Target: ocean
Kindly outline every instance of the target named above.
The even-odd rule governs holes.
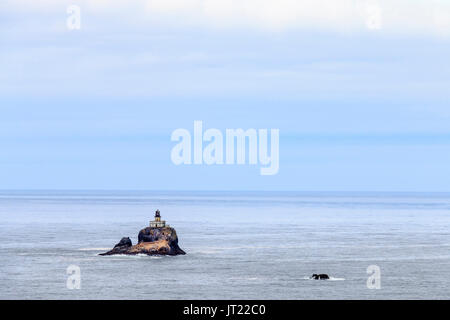
[[[353,193],[279,192],[172,192],[110,191],[0,191],[0,299],[331,299],[450,299],[450,194],[428,193]],[[158,208],[164,220],[177,230],[180,246],[187,254],[183,256],[100,256],[127,235],[135,244],[139,230],[147,226]],[[79,266],[79,290],[67,285],[69,266]],[[368,266],[379,267],[378,289],[368,286]],[[331,280],[309,280],[312,273],[327,273]]]

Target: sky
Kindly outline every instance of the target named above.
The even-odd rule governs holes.
[[[207,0],[109,1],[3,0],[0,6],[0,189],[98,189],[177,190],[383,191],[450,191],[450,1],[381,1]],[[263,177],[256,165],[174,165],[171,160],[171,133],[180,127],[193,132],[194,120],[201,120],[205,129],[280,129],[279,173]],[[73,29],[72,18],[71,4],[80,8],[80,29]]]

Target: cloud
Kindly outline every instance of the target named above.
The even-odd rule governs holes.
[[[132,23],[137,20],[153,24],[155,23],[174,28],[182,28],[188,26],[193,26],[206,28],[235,29],[247,28],[267,31],[312,30],[338,32],[360,32],[369,31],[420,34],[450,35],[450,2],[441,0],[418,0],[413,2],[405,0],[254,0],[148,0],[144,1],[132,0],[125,1],[119,0],[80,0],[75,3],[88,13],[104,18],[108,17],[122,21]],[[73,1],[50,0],[37,1],[29,0],[5,0],[1,6],[4,14],[8,12],[57,12],[63,3],[73,4]]]
[[[118,96],[122,97],[199,96],[275,96],[312,98],[321,96],[327,91],[327,98],[384,97],[415,97],[444,100],[448,99],[449,68],[447,62],[449,47],[447,40],[449,25],[449,4],[441,1],[392,1],[266,0],[166,0],[129,1],[45,0],[41,1],[17,0],[2,0],[0,4],[0,34],[3,46],[0,52],[0,93],[4,96],[15,97],[27,94],[34,96]],[[81,7],[81,30],[67,30],[67,6],[75,4]],[[442,37],[442,42],[423,35],[437,35]],[[399,32],[407,36],[389,36]]]
[[[184,19],[188,21],[196,21],[199,26],[219,28],[240,28],[245,27],[271,31],[306,30],[313,30],[339,32],[357,32],[369,30],[382,30],[386,32],[405,33],[430,33],[449,34],[450,3],[442,1],[419,0],[414,2],[401,0],[339,0],[241,0],[147,0],[146,12],[149,16],[162,15],[168,20],[175,16],[179,18],[178,23],[182,24]]]

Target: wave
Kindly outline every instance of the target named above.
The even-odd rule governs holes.
[[[314,279],[313,279],[310,277],[303,277],[304,280],[308,280],[321,281],[344,281],[345,279],[346,278],[331,277],[331,275],[329,279],[318,280]]]
[[[331,278],[327,280],[332,281],[344,281],[345,279],[346,278],[341,278],[329,277]]]
[[[138,254],[133,255],[123,254],[118,254],[103,256],[104,257],[126,259],[138,259],[142,258],[155,259],[161,259],[165,256],[154,256],[156,255],[151,256],[146,254],[142,254],[140,253]]]

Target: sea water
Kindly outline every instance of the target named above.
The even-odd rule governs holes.
[[[0,196],[0,299],[385,299],[450,299],[450,194],[389,193],[206,192],[80,191],[1,191]],[[139,230],[147,226],[157,208],[163,217],[178,233],[180,247],[188,253],[183,256],[98,256],[102,252],[109,250],[124,236],[129,236],[135,244]],[[379,289],[369,289],[367,267],[379,266]],[[80,286],[77,290],[67,284],[69,266],[79,266]],[[331,280],[309,280],[312,273],[328,273]]]

